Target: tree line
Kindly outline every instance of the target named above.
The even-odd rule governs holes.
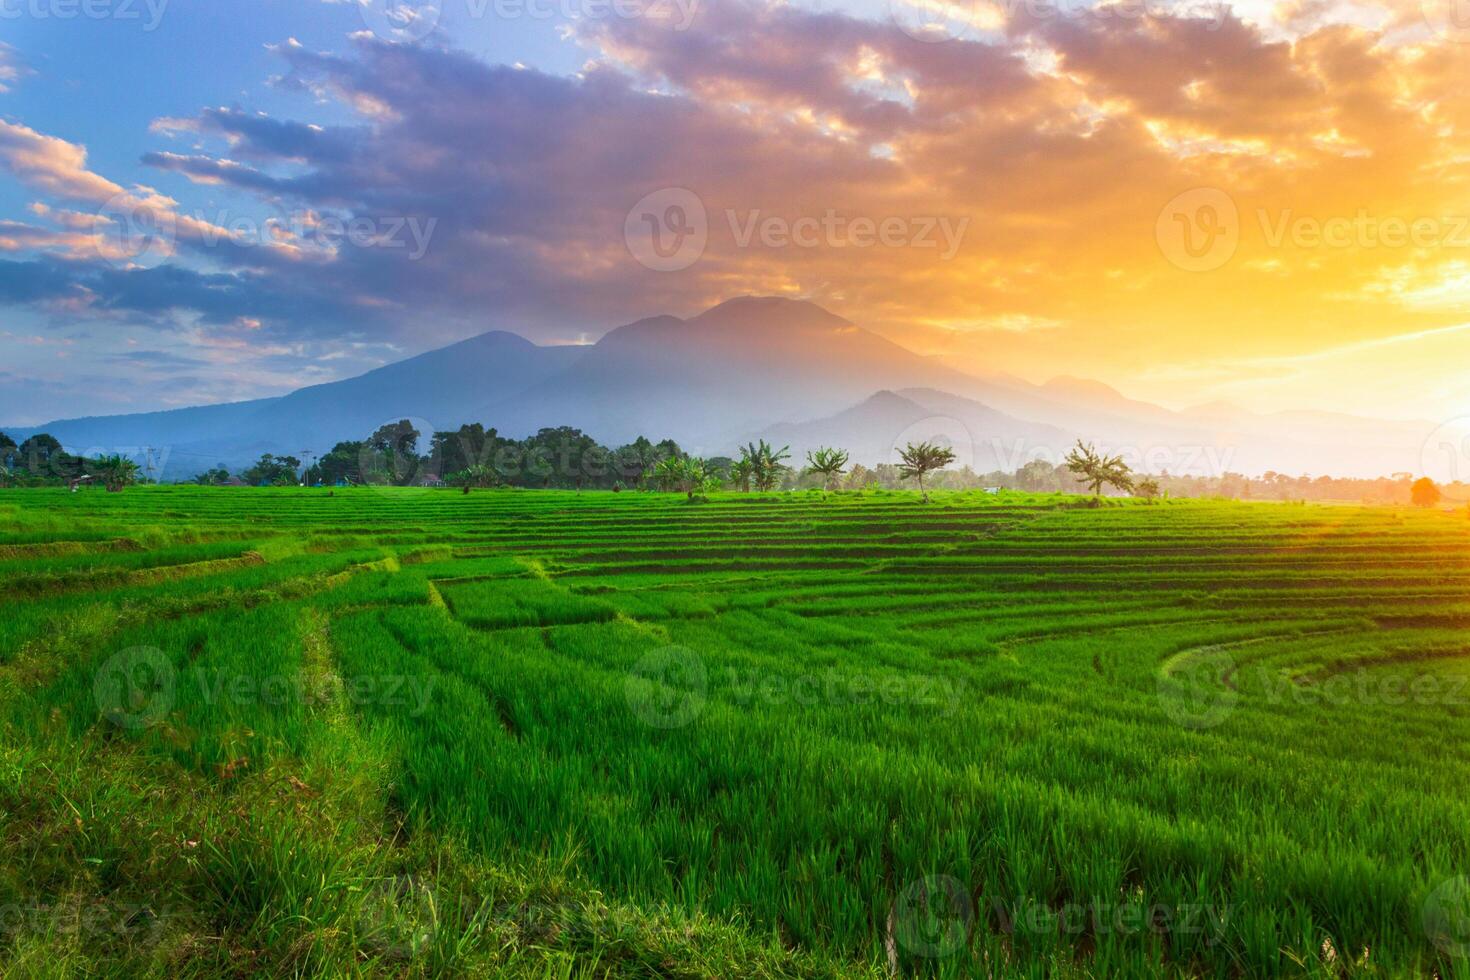
[[[6,433],[0,431],[0,487],[47,486],[65,484],[76,486],[86,483],[95,483],[114,493],[139,480],[139,465],[132,460],[117,454],[93,456],[78,456],[66,452],[59,441],[49,434],[39,433],[18,444]]]
[[[1436,506],[1447,494],[1457,500],[1470,496],[1470,487],[1456,482],[1443,488],[1406,472],[1378,478],[1309,477],[1269,472],[1255,478],[1229,472],[1217,476],[1137,475],[1121,459],[1080,441],[1060,464],[1034,459],[1013,472],[952,468],[956,456],[949,448],[925,441],[898,448],[898,462],[868,466],[852,463],[846,450],[824,446],[806,454],[805,465],[793,465],[789,447],[773,447],[761,439],[741,447],[737,456],[693,457],[670,438],[656,443],[642,437],[619,447],[606,447],[574,427],[545,428],[525,439],[508,438],[478,423],[431,433],[426,441],[407,419],[382,426],[365,439],[341,442],[307,466],[297,456],[265,454],[235,475],[220,465],[197,475],[194,482],[219,485],[238,481],[252,485],[383,485],[448,484],[464,488],[647,489],[698,495],[726,487],[748,492],[801,489],[842,490],[915,487],[926,499],[929,491],[985,488],[1074,493],[1087,489],[1096,498],[1106,491],[1149,498],[1163,496],[1299,501],[1328,500]],[[0,431],[0,486],[95,485],[114,491],[143,480],[137,463],[121,455],[78,456],[67,452],[53,436],[41,432],[19,443]]]

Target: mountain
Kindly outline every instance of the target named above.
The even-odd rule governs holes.
[[[973,379],[860,328],[814,304],[778,298],[733,298],[687,321],[665,316],[635,322],[609,332],[569,369],[493,407],[493,417],[502,432],[529,433],[552,422],[577,426],[610,443],[622,443],[642,435],[671,438],[700,453],[722,452],[771,424],[829,414],[834,407],[852,404],[880,389],[913,386],[944,388],[973,384]]]
[[[810,303],[770,296],[732,299],[691,318],[656,316],[619,326],[589,346],[538,346],[511,332],[488,333],[344,380],[305,388],[278,398],[131,415],[65,420],[7,432],[18,439],[48,430],[74,452],[134,452],[142,446],[163,447],[163,477],[182,478],[216,464],[238,467],[263,453],[323,452],[339,441],[364,438],[383,423],[409,417],[423,433],[477,421],[519,438],[547,426],[573,425],[609,445],[665,436],[700,454],[727,454],[750,438],[763,437],[803,452],[820,444],[841,445],[861,462],[892,461],[894,443],[944,436],[976,470],[1014,469],[1035,457],[1057,462],[1079,436],[1126,456],[1138,470],[1211,475],[1229,471],[1365,475],[1420,469],[1420,449],[1433,426],[1423,422],[1388,422],[1321,413],[1254,414],[1222,403],[1183,413],[1129,398],[1100,382],[1063,376],[1039,385],[1001,373],[973,375],[905,348]]]
[[[790,445],[793,460],[802,461],[808,451],[824,446],[837,446],[849,451],[852,462],[870,466],[896,460],[898,449],[911,442],[931,441],[954,449],[957,466],[969,466],[977,472],[1018,470],[1041,449],[1052,463],[1078,438],[1073,432],[1053,426],[1016,419],[972,400],[931,389],[904,389],[898,392],[880,391],[860,403],[831,416],[802,423],[784,423],[769,427],[758,436],[778,446]]]

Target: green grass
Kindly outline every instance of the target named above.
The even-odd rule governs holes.
[[[903,493],[722,495],[692,506],[676,495],[494,491],[254,490],[160,487],[117,494],[10,491],[0,503],[0,975],[1036,976],[1470,976],[1470,801],[1470,591],[1470,523],[1463,514],[1189,501],[1092,507],[1062,496]]]

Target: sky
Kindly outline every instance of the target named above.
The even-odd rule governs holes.
[[[0,0],[0,423],[16,424],[263,397],[347,376],[490,329],[510,329],[540,343],[583,343],[645,315],[691,315],[735,295],[806,298],[905,345],[976,373],[1097,378],[1132,396],[1178,408],[1221,401],[1259,411],[1305,408],[1444,422],[1470,412],[1470,0],[1119,0],[876,0],[848,3],[667,0]]]

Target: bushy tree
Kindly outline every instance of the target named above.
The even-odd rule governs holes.
[[[777,486],[788,469],[784,462],[790,458],[789,445],[774,450],[764,439],[749,444],[741,449],[741,463],[734,464],[739,467],[743,462],[749,468],[748,478],[760,491],[769,491]]]
[[[697,494],[717,489],[721,483],[705,460],[691,457],[676,457],[662,459],[654,469],[653,476],[661,489],[685,492],[690,503],[694,501]]]
[[[301,465],[300,460],[292,456],[279,456],[266,453],[262,455],[258,461],[243,472],[242,477],[244,481],[253,485],[276,486],[294,486],[298,481],[297,472]]]
[[[929,497],[923,481],[927,473],[942,469],[954,462],[955,454],[952,449],[927,442],[909,443],[899,453],[901,462],[899,468],[902,478],[916,480],[924,502],[928,503]]]
[[[1428,508],[1436,506],[1441,501],[1443,494],[1434,481],[1426,476],[1418,479],[1411,486],[1410,491],[1411,501],[1416,507]]]
[[[115,454],[87,461],[90,474],[102,482],[108,492],[119,492],[126,487],[136,482],[139,469],[137,462]]]
[[[1099,497],[1103,486],[1110,485],[1123,492],[1131,491],[1133,484],[1129,469],[1120,455],[1109,456],[1099,453],[1091,443],[1084,444],[1079,440],[1066,458],[1067,469],[1073,473],[1092,490],[1095,499]]]

